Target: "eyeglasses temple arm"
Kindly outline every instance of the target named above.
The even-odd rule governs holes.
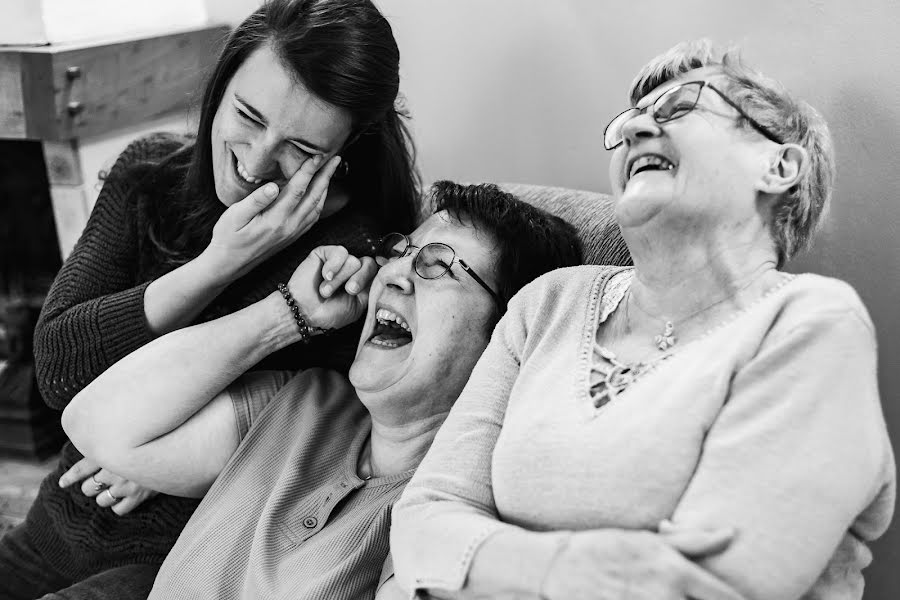
[[[472,278],[488,292],[500,310],[501,313],[506,311],[506,305],[495,291],[466,264],[463,260],[458,258],[458,262],[465,272],[469,274]]]

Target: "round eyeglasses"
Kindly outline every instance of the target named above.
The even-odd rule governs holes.
[[[400,233],[391,233],[383,237],[376,250],[376,260],[382,266],[388,261],[404,257],[417,250],[413,263],[414,270],[418,276],[424,279],[437,279],[448,273],[455,262],[489,293],[501,312],[505,312],[505,304],[497,293],[462,259],[457,256],[454,249],[445,243],[433,242],[420,247],[412,245],[408,237]]]
[[[649,106],[642,108],[632,107],[617,115],[607,126],[604,132],[604,145],[607,150],[612,150],[621,145],[624,140],[623,128],[630,120],[648,110],[655,122],[660,124],[672,121],[685,116],[697,107],[702,90],[705,86],[717,93],[723,100],[737,111],[751,126],[768,139],[779,144],[784,143],[781,139],[749,115],[735,102],[730,99],[721,91],[706,81],[692,81],[675,86],[663,93]]]

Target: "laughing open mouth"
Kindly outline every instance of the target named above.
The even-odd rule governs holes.
[[[647,154],[634,159],[630,165],[628,171],[628,180],[641,172],[650,171],[670,171],[674,169],[675,165],[667,159],[661,156],[652,154]]]
[[[409,325],[403,318],[389,310],[382,308],[376,312],[376,322],[373,332],[368,341],[375,345],[390,349],[402,347],[412,342],[413,337]]]

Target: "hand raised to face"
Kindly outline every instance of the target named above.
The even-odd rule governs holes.
[[[215,225],[211,242],[203,253],[213,269],[224,274],[229,281],[236,279],[266,259],[296,240],[319,220],[328,191],[328,185],[341,159],[336,156],[321,164],[321,156],[315,156],[305,161],[280,192],[276,184],[269,183],[258,188],[242,200],[232,205],[224,212]]]
[[[341,328],[359,319],[365,312],[368,301],[368,290],[379,268],[373,258],[367,257],[358,258],[352,255],[342,246],[322,246],[313,250],[297,268],[288,283],[288,288],[295,299],[308,323],[312,327],[331,329]]]

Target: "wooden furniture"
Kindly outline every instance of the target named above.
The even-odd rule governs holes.
[[[88,138],[110,134],[186,108],[200,100],[204,77],[229,29],[222,25],[156,35],[58,45],[0,47],[0,261],[0,451],[42,457],[57,450],[64,439],[58,423],[58,414],[45,407],[35,388],[30,346],[35,317],[52,279],[79,236],[90,212],[81,163],[81,142]]]

